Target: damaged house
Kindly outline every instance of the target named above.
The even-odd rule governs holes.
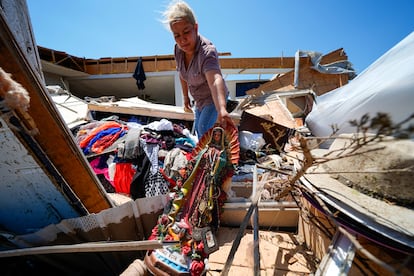
[[[230,93],[229,110],[237,129],[221,129],[221,142],[214,142],[213,130],[198,140],[192,134],[193,113],[183,111],[180,86],[173,56],[123,57],[92,59],[75,57],[67,53],[35,45],[24,1],[6,1],[1,10],[0,62],[1,76],[1,149],[0,168],[1,210],[0,214],[1,236],[0,260],[8,275],[52,273],[118,275],[144,275],[174,268],[175,275],[188,275],[186,259],[183,255],[187,239],[177,235],[187,226],[178,219],[198,215],[204,219],[198,232],[192,229],[191,239],[204,246],[206,273],[210,275],[260,274],[343,275],[408,275],[413,272],[414,245],[412,171],[413,158],[409,127],[413,84],[411,63],[414,56],[412,33],[357,77],[343,48],[326,53],[298,51],[294,57],[232,58],[230,53],[221,53],[220,62]],[[353,126],[366,130],[364,123],[381,111],[389,113],[393,121],[402,123],[396,126],[389,123],[388,132],[353,131],[347,122],[361,118],[368,110],[372,116],[364,121],[354,121]],[[212,181],[223,183],[220,191],[227,197],[213,196],[211,201],[195,194],[195,189]],[[220,213],[204,213],[208,204],[218,204]],[[208,230],[217,226],[217,231],[210,240]],[[169,225],[162,224],[166,217],[174,222]],[[167,230],[166,236],[159,238],[164,226]],[[209,163],[218,165],[204,170]],[[379,108],[386,101],[388,106]]]

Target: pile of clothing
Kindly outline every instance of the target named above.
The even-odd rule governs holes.
[[[115,116],[98,121],[93,121],[78,127],[74,132],[76,141],[89,161],[92,168],[100,180],[107,192],[114,192],[127,195],[134,199],[166,194],[175,183],[175,181],[185,169],[193,148],[198,142],[196,137],[190,134],[190,132],[185,126],[163,119],[144,125],[134,121],[125,122],[120,120]]]

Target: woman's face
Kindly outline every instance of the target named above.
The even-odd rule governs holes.
[[[189,23],[188,21],[183,19],[183,20],[174,21],[170,26],[176,43],[177,43],[178,47],[186,53],[190,53],[190,54],[194,52],[196,44],[197,34],[198,25]]]

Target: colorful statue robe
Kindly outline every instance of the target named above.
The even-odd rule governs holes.
[[[163,240],[166,244],[171,243],[171,245],[166,245],[161,249],[148,251],[145,260],[148,269],[155,275],[202,275],[205,271],[209,254],[218,249],[215,233],[220,225],[220,212],[226,198],[231,183],[231,179],[239,158],[239,146],[237,127],[233,125],[225,129],[218,127],[211,128],[200,140],[192,152],[192,158],[189,163],[185,179],[178,181],[167,209],[159,219],[149,239],[156,239]]]

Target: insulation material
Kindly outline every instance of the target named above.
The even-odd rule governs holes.
[[[4,103],[8,108],[13,109],[21,108],[23,111],[27,111],[29,106],[29,102],[30,98],[28,93],[23,86],[16,82],[12,79],[11,74],[7,73],[0,67],[0,98],[1,102],[0,103],[0,108],[3,104],[2,102],[4,99]]]
[[[348,84],[316,98],[316,102],[307,117],[306,122],[313,135],[323,137],[332,134],[332,125],[336,125],[339,129],[339,133],[351,133],[356,131],[349,123],[350,120],[359,120],[363,115],[367,114],[372,118],[379,112],[388,114],[394,123],[398,123],[409,117],[413,111],[414,93],[413,94],[414,84],[414,31],[386,53]]]

